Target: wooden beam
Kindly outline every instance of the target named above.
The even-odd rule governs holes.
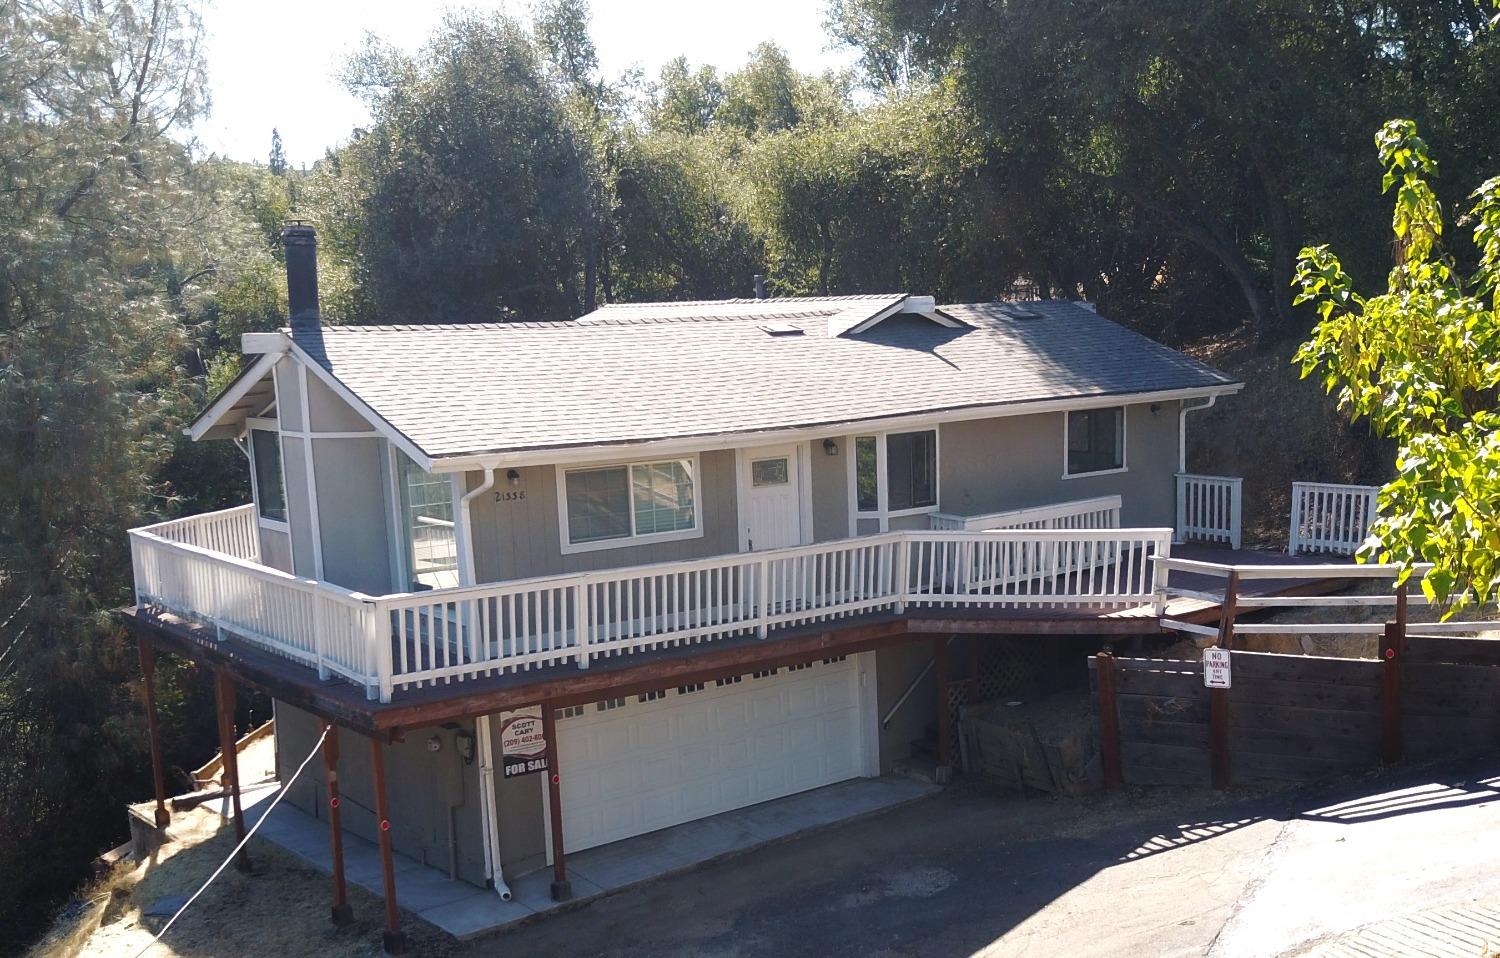
[[[348,902],[343,853],[341,816],[341,802],[337,768],[339,757],[338,726],[325,721],[323,725],[325,732],[323,752],[328,800],[334,895],[334,903],[331,909],[331,920],[335,926],[345,926],[353,922],[352,908]]]
[[[1230,689],[1215,688],[1210,690],[1211,770],[1211,779],[1215,788],[1225,789],[1230,786],[1232,779],[1232,764],[1230,746]],[[1226,581],[1224,604],[1221,612],[1218,642],[1219,647],[1232,653],[1240,583],[1238,571],[1231,571]]]
[[[214,671],[216,701],[221,752],[221,760],[224,788],[230,799],[233,819],[236,844],[244,842],[246,832],[240,794],[234,714],[236,706],[236,691],[233,676],[226,670],[221,668]],[[251,871],[248,849],[242,847],[235,860],[236,867],[243,872]]]
[[[155,692],[155,672],[154,649],[150,640],[143,636],[137,636],[140,665],[143,677],[143,704],[146,715],[155,800],[154,822],[158,828],[166,828],[170,823],[171,817],[166,805],[164,769]]]
[[[544,701],[541,705],[544,737],[546,741],[548,764],[549,814],[550,838],[553,856],[553,879],[550,890],[553,901],[566,901],[572,897],[571,885],[566,872],[560,788],[560,757],[555,716],[556,705]]]
[[[1403,749],[1401,711],[1401,665],[1403,657],[1404,623],[1393,621],[1388,623],[1379,645],[1382,673],[1381,707],[1382,713],[1382,761],[1388,765],[1401,762]]]
[[[1115,691],[1115,658],[1109,651],[1101,651],[1096,654],[1102,767],[1105,789],[1119,788],[1123,781],[1121,746],[1118,707]]]
[[[387,798],[384,759],[384,744],[377,738],[371,738],[371,759],[380,855],[382,868],[386,926],[382,934],[382,941],[385,952],[392,955],[405,955],[408,950],[408,941],[400,928],[399,911],[397,902],[392,840]]]

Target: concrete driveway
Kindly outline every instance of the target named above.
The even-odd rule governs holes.
[[[1162,789],[1088,799],[1010,798],[967,785],[887,814],[808,835],[458,947],[455,954],[786,956],[1106,956],[1447,955],[1476,958],[1500,947],[1500,759],[1410,769],[1322,787],[1232,794]]]

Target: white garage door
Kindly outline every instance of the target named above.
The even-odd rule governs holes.
[[[861,705],[858,655],[779,669],[773,674],[746,674],[733,679],[602,702],[559,714],[558,731],[565,848],[575,851],[855,777],[865,772],[867,750],[864,746],[862,713],[874,704]]]

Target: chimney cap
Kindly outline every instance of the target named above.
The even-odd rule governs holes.
[[[284,243],[292,245],[299,245],[316,244],[316,232],[311,222],[303,219],[288,219],[284,224],[281,234]]]

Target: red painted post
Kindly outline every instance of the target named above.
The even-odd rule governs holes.
[[[1102,765],[1105,789],[1118,788],[1123,782],[1122,758],[1116,695],[1116,667],[1113,655],[1108,651],[1100,651],[1096,656],[1096,673],[1098,684],[1098,696]]]
[[[403,955],[408,952],[408,942],[400,928],[395,879],[392,840],[386,790],[383,745],[379,738],[371,738],[371,754],[379,845],[382,867],[386,925],[381,937],[386,954]]]
[[[215,673],[215,686],[224,788],[230,798],[236,843],[244,842],[246,832],[240,796],[234,714],[236,703],[236,691],[233,679],[226,670],[218,669]],[[251,866],[247,849],[241,849],[235,860],[236,868],[243,872],[250,872]]]
[[[1401,661],[1404,648],[1402,625],[1395,621],[1387,623],[1379,645],[1382,670],[1382,761],[1388,765],[1401,762],[1403,750],[1401,719]]]
[[[323,748],[326,784],[328,799],[334,895],[334,903],[331,910],[331,920],[335,926],[349,925],[353,919],[352,908],[348,902],[343,855],[340,798],[337,765],[339,757],[338,726],[324,721],[323,726],[326,732]]]
[[[1232,765],[1230,739],[1229,689],[1210,689],[1211,775],[1213,787],[1221,789],[1229,788],[1232,780]],[[1232,652],[1239,588],[1239,574],[1232,570],[1227,578],[1218,639],[1218,647]]]
[[[551,846],[553,854],[553,879],[550,890],[553,901],[566,901],[572,897],[571,884],[567,877],[563,836],[563,827],[560,790],[560,762],[554,708],[551,703],[545,702],[541,706],[544,736],[546,741],[548,763],[547,772],[548,778]]]
[[[170,813],[166,804],[164,769],[155,693],[155,675],[154,648],[146,638],[138,636],[138,653],[143,679],[143,696],[146,715],[156,806],[154,812],[154,820],[157,828],[166,828],[170,823]]]

